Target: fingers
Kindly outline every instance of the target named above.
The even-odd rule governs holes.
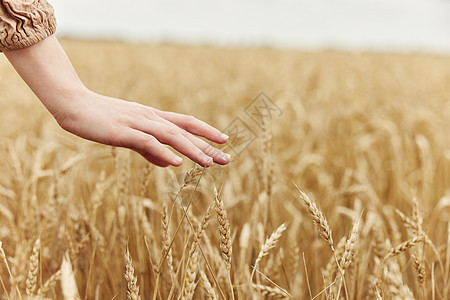
[[[189,134],[186,132],[181,130],[175,126],[166,124],[153,120],[146,121],[140,121],[136,129],[140,130],[153,136],[160,142],[171,146],[178,151],[188,157],[195,162],[199,164],[204,167],[208,167],[212,165],[213,159],[209,156],[205,154],[202,150],[192,143],[188,137]]]
[[[224,165],[230,162],[230,155],[223,152],[215,147],[211,145],[199,138],[189,133],[185,130],[178,127],[169,121],[160,117],[159,116],[157,121],[167,125],[174,130],[179,130],[181,134],[185,137],[194,145],[201,151],[213,159],[214,162]]]
[[[165,167],[169,165],[178,166],[182,165],[182,159],[164,146],[154,137],[138,130],[130,129],[124,134],[121,138],[120,146],[130,148],[136,151],[142,155],[146,159],[150,162],[161,167]]]
[[[190,134],[186,137],[190,140],[193,145],[194,145],[210,157],[212,157],[215,163],[218,163],[222,165],[228,164],[230,161],[230,155],[225,153],[209,144],[206,142]]]
[[[172,112],[161,111],[154,109],[155,113],[162,118],[167,120],[181,128],[193,134],[201,136],[206,138],[211,141],[222,144],[228,140],[228,136],[222,133],[217,129],[202,121],[195,118],[195,117]]]
[[[181,158],[176,155],[162,144],[168,145],[189,158],[203,167],[207,167],[212,166],[213,162],[224,165],[230,162],[230,156],[199,138],[191,134],[202,136],[214,142],[223,143],[227,141],[228,137],[215,128],[191,116],[151,109],[152,114],[148,115],[144,118],[133,118],[126,136],[121,135],[122,146],[130,148],[141,154],[145,158],[152,163],[164,167],[169,165],[178,166],[182,164]]]
[[[167,162],[159,159],[144,151],[133,149],[131,150],[134,150],[140,154],[148,161],[151,163],[160,167],[166,167],[170,165],[171,164]]]

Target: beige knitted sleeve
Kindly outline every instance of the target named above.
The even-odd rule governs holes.
[[[28,47],[40,41],[53,34],[56,29],[56,21],[53,8],[46,0],[0,0],[0,51],[7,50],[14,50]]]

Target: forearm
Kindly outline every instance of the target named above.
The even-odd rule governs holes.
[[[69,105],[73,105],[73,101],[78,98],[78,95],[88,92],[79,78],[65,52],[54,35],[53,35],[30,47],[18,50],[10,51],[5,51],[5,55],[10,62],[19,74],[45,106],[56,118],[59,112]]]

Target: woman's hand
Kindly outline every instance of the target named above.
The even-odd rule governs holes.
[[[227,141],[228,137],[209,125],[193,117],[159,110],[139,104],[100,95],[88,90],[79,79],[63,49],[54,35],[28,48],[11,51],[5,51],[5,55],[20,75],[54,117],[62,128],[83,138],[104,144],[129,148],[139,153],[149,161],[159,166],[166,166],[171,165],[178,166],[182,164],[182,159],[163,145],[169,145],[199,164],[206,167],[212,165],[213,161],[220,164],[227,164],[230,160],[229,155],[222,152],[194,135],[200,136],[217,143],[223,143]]]
[[[109,145],[129,148],[139,153],[150,162],[156,165],[164,167],[169,165],[178,166],[182,164],[182,159],[163,145],[169,145],[195,162],[205,167],[211,166],[213,162],[225,165],[230,161],[230,156],[194,135],[200,136],[217,143],[224,143],[229,138],[213,127],[191,116],[159,110],[136,103],[99,95],[88,90],[84,90],[75,100],[69,101],[70,105],[54,113],[55,118],[62,128],[74,134],[86,139]]]

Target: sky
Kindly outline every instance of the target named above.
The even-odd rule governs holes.
[[[55,9],[58,22],[57,35],[84,38],[95,38],[157,43],[166,42],[231,46],[264,46],[305,49],[309,50],[326,49],[414,52],[450,53],[450,0],[186,0],[165,0],[161,1],[143,0],[49,0]]]

